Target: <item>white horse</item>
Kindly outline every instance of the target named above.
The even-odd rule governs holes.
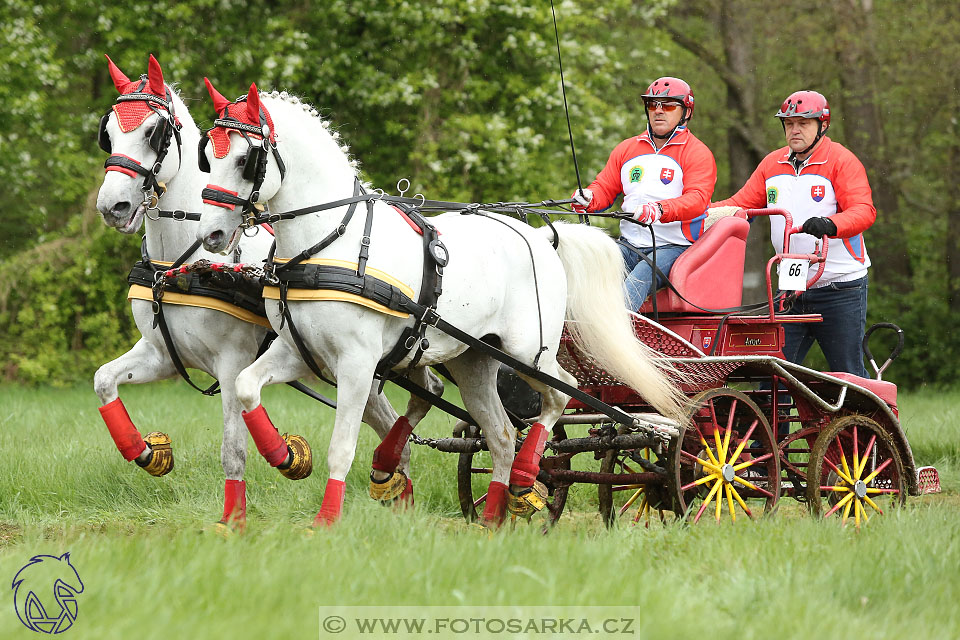
[[[167,187],[151,210],[198,212],[201,206],[200,192],[207,178],[198,168],[198,144],[202,136],[177,92],[164,83],[160,64],[150,55],[148,74],[132,82],[109,60],[109,71],[121,97],[102,123],[101,144],[112,153],[96,204],[106,224],[130,235],[145,226],[145,251],[155,263],[170,265],[180,257],[191,263],[204,258],[218,263],[223,258],[200,248],[186,255],[197,233],[197,221],[160,218],[146,208],[154,189],[143,190],[144,175],[136,170],[137,165],[152,172],[162,149],[165,153],[154,178]],[[221,460],[226,479],[222,522],[241,527],[245,518],[246,496],[244,478],[247,434],[234,384],[238,372],[252,363],[269,328],[266,321],[229,304],[219,304],[217,309],[191,305],[218,303],[214,300],[168,293],[164,297],[164,315],[175,350],[184,366],[204,371],[219,380],[224,421]],[[173,456],[169,437],[157,431],[142,439],[119,398],[118,385],[177,377],[177,370],[155,320],[148,287],[133,287],[131,304],[135,322],[142,336],[130,351],[99,368],[95,375],[95,390],[102,403],[100,411],[122,455],[135,461],[153,475],[163,475],[173,468]],[[386,398],[371,388],[363,417],[383,439],[398,417]],[[309,447],[300,435],[285,438],[283,451],[295,459],[279,465],[282,474],[295,479],[309,475],[311,463]],[[265,258],[274,239],[263,231],[252,237],[244,237],[238,246],[241,261],[257,264]],[[426,402],[411,400],[407,418],[415,425],[430,407]],[[409,446],[397,465],[408,476]],[[435,377],[423,382],[433,389],[443,387]],[[179,129],[179,141],[174,134],[174,117]]]
[[[582,225],[554,225],[559,235],[559,251],[553,248],[551,228],[536,230],[509,217],[452,213],[430,218],[449,254],[437,310],[441,317],[473,337],[495,344],[517,359],[574,386],[576,379],[557,365],[556,356],[566,314],[576,342],[603,367],[641,393],[661,413],[676,418],[682,397],[673,379],[634,336],[622,295],[623,263],[614,241],[600,230]],[[211,181],[221,193],[236,193],[235,201],[248,200],[255,187],[273,215],[352,197],[357,181],[357,167],[316,112],[285,94],[259,94],[254,84],[246,98],[232,104],[207,83],[217,114],[242,112],[247,128],[217,120],[219,148],[205,154],[212,168]],[[339,392],[334,431],[328,454],[330,479],[315,524],[328,524],[340,517],[344,480],[354,458],[363,400],[379,360],[393,348],[404,328],[413,324],[413,318],[377,311],[355,298],[288,302],[288,309],[310,354],[324,362],[335,376]],[[543,410],[514,460],[516,434],[498,398],[496,387],[497,360],[430,326],[425,333],[430,344],[419,361],[420,366],[445,363],[458,382],[464,404],[486,435],[494,467],[483,518],[486,525],[499,526],[508,507],[514,513],[528,512],[538,501],[530,495],[547,435],[567,404],[568,395],[527,376],[527,381],[543,395]],[[357,271],[361,244],[370,247],[366,272],[406,290],[417,300],[424,267],[423,241],[400,214],[381,200],[375,200],[372,230],[366,241],[364,207],[338,232],[347,205],[275,222],[278,261],[292,258],[324,237],[340,236],[312,258],[314,262],[344,265]],[[273,429],[261,405],[261,387],[301,377],[307,370],[275,300],[267,300],[268,318],[281,337],[237,379],[238,394],[247,414],[260,416],[247,422],[253,436]],[[239,209],[205,206],[198,235],[208,250],[229,253],[242,235],[244,220]],[[257,146],[263,146],[269,163],[258,184],[243,178],[243,164]],[[270,127],[268,139],[240,137],[239,132],[256,132],[265,121]],[[414,355],[412,351],[395,369],[402,370]]]

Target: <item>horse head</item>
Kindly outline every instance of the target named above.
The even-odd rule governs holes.
[[[261,102],[260,95],[255,83],[251,85],[247,95],[231,103],[215,89],[209,79],[204,78],[217,115],[213,128],[201,139],[198,159],[200,169],[210,174],[208,186],[203,191],[204,210],[198,235],[209,252],[230,253],[240,240],[241,232],[255,223],[256,216],[263,211],[262,203],[268,201],[280,188],[285,172],[285,166],[276,146],[277,138],[271,114]]]
[[[105,163],[105,178],[98,195],[97,206],[106,224],[128,234],[139,230],[148,207],[156,205],[156,200],[164,191],[164,185],[176,176],[183,162],[181,131],[184,122],[195,129],[184,104],[164,81],[162,69],[152,54],[149,59],[148,72],[132,82],[107,55],[110,75],[120,95],[117,100],[101,119],[99,131],[99,146],[111,155]]]

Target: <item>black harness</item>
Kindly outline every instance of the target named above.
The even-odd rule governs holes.
[[[404,209],[404,214],[417,227],[423,239],[423,274],[418,299],[415,303],[397,287],[366,273],[375,202],[383,195],[378,193],[368,194],[355,179],[354,196],[347,199],[282,214],[281,219],[346,205],[348,209],[337,228],[316,244],[284,263],[274,263],[272,251],[265,267],[268,280],[276,283],[280,292],[280,307],[284,324],[288,325],[294,342],[304,361],[315,375],[325,380],[322,370],[307,348],[289,310],[288,297],[289,289],[331,290],[360,296],[392,310],[408,313],[415,318],[414,324],[404,328],[395,346],[377,365],[375,376],[383,382],[391,369],[401,362],[412,349],[416,350],[407,368],[414,368],[430,344],[425,335],[428,326],[435,326],[437,302],[442,292],[443,269],[448,261],[447,250],[439,239],[436,229],[412,207]],[[359,202],[366,202],[366,215],[356,269],[331,265],[305,264],[307,260],[343,235],[357,208]]]
[[[263,107],[259,111],[259,127],[242,122],[229,115],[229,105],[224,108],[223,117],[216,119],[211,130],[218,127],[239,132],[249,147],[244,159],[242,178],[253,183],[250,196],[244,199],[220,188],[209,185],[202,190],[203,201],[242,206],[241,214],[246,227],[254,226],[254,220],[258,214],[263,212],[263,207],[259,202],[259,192],[266,175],[268,161],[271,154],[275,157],[282,181],[285,176],[286,168],[277,148],[270,140],[271,132]],[[199,144],[198,163],[200,171],[210,173],[210,165],[206,155],[206,147],[210,140],[209,131],[201,137]],[[246,102],[245,96],[235,102]],[[249,134],[253,134],[261,138],[251,138]]]
[[[116,167],[135,172],[145,178],[141,189],[145,196],[145,201],[149,200],[149,193],[158,197],[164,193],[165,187],[157,181],[157,176],[161,170],[162,164],[168,152],[172,140],[176,139],[178,159],[182,160],[181,124],[176,120],[171,92],[167,87],[165,99],[148,92],[144,92],[148,80],[146,75],[142,75],[137,90],[132,93],[120,95],[115,102],[142,101],[159,117],[149,140],[149,145],[157,154],[157,158],[152,168],[144,167],[138,162],[126,156],[112,153],[112,144],[106,128],[112,108],[101,117],[98,133],[98,142],[101,149],[111,154],[104,164],[104,168]],[[158,105],[162,110],[153,105]]]

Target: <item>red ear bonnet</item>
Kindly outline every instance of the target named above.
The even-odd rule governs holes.
[[[269,113],[262,105],[259,98],[259,91],[253,83],[245,99],[240,99],[236,102],[231,102],[215,89],[209,79],[205,78],[207,89],[214,103],[214,108],[219,118],[231,118],[258,128],[262,126],[259,113],[263,111],[270,130],[269,138],[275,145],[276,141],[272,118]],[[223,158],[229,153],[230,143],[229,133],[231,129],[221,126],[216,126],[208,132],[214,150],[214,157]],[[263,137],[246,131],[247,136],[255,138]]]
[[[134,130],[143,124],[146,119],[155,113],[153,109],[165,110],[162,105],[139,100],[132,100],[115,103],[112,108],[116,115],[121,131],[125,133]],[[150,55],[147,80],[140,92],[153,94],[162,99],[167,100],[167,90],[163,80],[162,70],[159,63],[154,56]],[[143,82],[139,77],[136,81],[131,81],[117,66],[107,54],[108,69],[115,86],[120,94],[124,95],[137,92]]]
[[[148,85],[151,92],[160,97],[166,98],[166,91],[163,78],[162,70],[159,63],[151,53],[149,60],[148,71]]]

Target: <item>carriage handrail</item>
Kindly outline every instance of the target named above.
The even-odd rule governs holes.
[[[742,211],[749,219],[762,216],[770,216],[779,215],[784,217],[785,223],[783,245],[785,252],[776,254],[767,263],[765,270],[769,316],[771,320],[775,319],[774,299],[772,288],[772,265],[786,259],[799,259],[806,260],[813,264],[818,264],[818,270],[806,281],[806,288],[810,288],[823,275],[829,242],[828,236],[821,237],[822,243],[817,243],[814,254],[794,254],[789,252],[791,235],[793,235],[793,222],[791,213],[785,209],[775,208],[763,208],[759,209],[743,209]]]

